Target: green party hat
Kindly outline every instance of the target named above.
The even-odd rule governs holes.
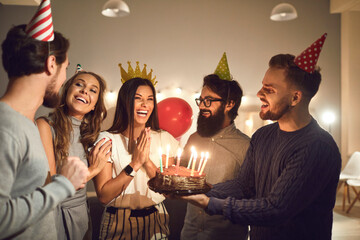
[[[222,57],[214,73],[214,74],[218,75],[220,79],[225,80],[231,81],[232,80],[231,78],[230,71],[228,65],[227,59],[226,52],[224,52]]]
[[[75,74],[79,72],[84,71],[80,64],[77,64],[76,70]]]

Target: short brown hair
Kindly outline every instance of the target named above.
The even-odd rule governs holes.
[[[69,48],[69,40],[65,38],[60,32],[54,32],[54,40],[50,42],[47,42],[36,40],[28,36],[25,31],[26,25],[18,25],[10,29],[5,40],[2,42],[2,59],[4,68],[7,73],[9,78],[19,77],[36,73],[41,73],[45,71],[46,61],[48,56],[52,55],[56,57],[56,63],[59,65],[65,62],[67,52]]]
[[[243,95],[243,92],[239,84],[236,80],[222,80],[218,75],[214,74],[211,74],[204,77],[203,87],[207,86],[209,88],[223,99],[225,103],[227,103],[231,101],[234,101],[234,106],[229,112],[229,116],[232,121],[237,117],[239,108],[241,103],[241,99]]]
[[[309,73],[303,70],[297,66],[294,62],[295,56],[290,54],[279,54],[272,57],[269,62],[269,68],[276,68],[285,69],[286,73],[286,78],[289,82],[291,84],[299,88],[303,92],[304,96],[310,100],[318,91],[321,80],[320,68],[316,68],[313,73]]]

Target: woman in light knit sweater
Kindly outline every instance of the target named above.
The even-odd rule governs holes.
[[[90,174],[88,181],[98,174],[105,165],[107,159],[111,153],[111,141],[107,141],[104,145],[104,140],[101,140],[89,153],[86,149],[93,145],[99,134],[100,130],[100,124],[106,116],[106,111],[104,103],[104,94],[106,87],[105,81],[98,75],[91,72],[79,71],[65,83],[61,99],[61,103],[49,117],[38,118],[37,123],[48,160],[51,175],[56,174],[61,168],[64,159],[68,156],[78,156],[88,167]],[[57,208],[57,214],[55,214],[57,230],[59,240],[66,239],[83,239],[86,233],[91,234],[88,230],[89,224],[89,216],[86,198],[86,187],[76,192],[74,196],[63,201]]]

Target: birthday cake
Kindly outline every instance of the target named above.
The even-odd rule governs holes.
[[[162,173],[159,168],[157,169],[156,176],[149,181],[148,184],[150,189],[156,192],[168,194],[172,193],[185,195],[192,194],[204,193],[210,190],[210,185],[206,183],[204,173],[201,174],[197,171],[193,171],[192,175],[192,170],[181,166],[171,166],[168,168],[164,168]]]

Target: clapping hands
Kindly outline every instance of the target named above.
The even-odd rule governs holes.
[[[150,139],[151,141],[150,134],[150,128],[148,127],[143,130],[140,135],[137,141],[133,154],[132,160],[131,162],[136,172],[143,164],[149,160],[150,146]]]

